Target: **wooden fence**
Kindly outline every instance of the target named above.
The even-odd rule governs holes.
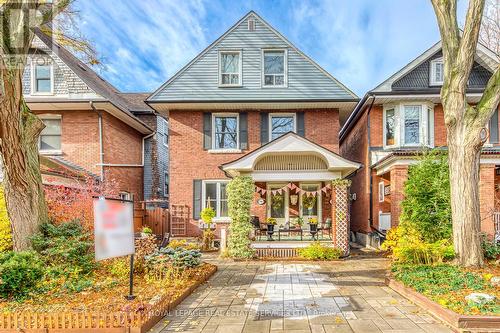
[[[166,233],[170,232],[170,214],[169,209],[161,207],[160,204],[164,202],[160,201],[143,201],[140,208],[136,207],[134,210],[134,228],[136,232],[140,232],[143,227],[148,227],[152,230],[155,235],[162,236]]]

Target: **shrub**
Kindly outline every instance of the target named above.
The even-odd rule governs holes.
[[[193,268],[199,266],[201,263],[201,251],[193,249],[189,250],[182,247],[178,247],[174,248],[166,247],[157,250],[152,254],[145,257],[145,265],[147,274],[150,278],[159,279],[163,279],[175,277],[178,277],[181,271],[187,268]]]
[[[482,243],[483,252],[486,259],[492,260],[496,260],[500,255],[500,245],[494,242],[484,239]]]
[[[12,249],[12,234],[10,222],[7,211],[5,200],[3,187],[0,187],[0,252],[8,251]]]
[[[305,259],[312,260],[332,260],[340,258],[341,254],[342,254],[342,250],[322,245],[320,242],[316,241],[305,247],[298,250],[299,256]]]
[[[134,271],[138,273],[144,272],[145,266],[145,260],[146,256],[148,256],[152,254],[156,251],[158,246],[156,237],[153,235],[146,235],[148,236],[135,239],[135,244],[134,267]]]
[[[0,294],[3,298],[14,297],[21,297],[27,294],[34,289],[43,276],[44,268],[40,257],[34,251],[18,252],[9,251],[0,255]]]
[[[90,236],[77,221],[72,221],[59,224],[45,223],[41,225],[40,231],[31,238],[32,246],[35,251],[39,253],[45,262],[49,265],[62,267],[61,272],[65,272],[66,276],[73,275],[86,274],[91,272],[95,267],[92,241],[90,240]]]
[[[405,197],[401,204],[402,210],[400,220],[411,225],[421,234],[422,240],[431,243],[444,239],[450,239],[452,231],[450,195],[449,171],[447,155],[439,151],[425,151],[421,157],[419,163],[409,167],[408,178],[404,186],[404,191]]]
[[[249,235],[253,228],[250,222],[250,211],[254,194],[254,185],[251,177],[243,176],[240,176],[233,178],[227,186],[228,203],[229,215],[231,219],[231,223],[229,227],[228,247],[227,249],[229,257],[236,258],[251,258],[254,256],[254,252],[250,245],[251,241],[250,240]]]
[[[167,247],[174,249],[182,248],[188,250],[199,250],[200,248],[198,244],[186,242],[188,241],[184,239],[174,239],[172,240],[171,240]]]
[[[204,223],[208,224],[210,226],[214,217],[216,216],[216,214],[213,208],[209,207],[206,207],[201,211],[200,216]]]
[[[153,232],[151,228],[147,227],[143,227],[141,231],[144,234],[148,235],[152,235]]]

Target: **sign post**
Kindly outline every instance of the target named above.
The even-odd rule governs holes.
[[[133,214],[133,201],[127,200],[99,197],[94,197],[94,229],[95,257],[96,261],[123,256],[130,255],[129,295],[125,296],[128,300],[134,299],[133,290],[133,269],[135,248],[134,237]]]

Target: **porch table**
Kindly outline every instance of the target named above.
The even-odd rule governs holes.
[[[288,228],[286,229],[278,229],[278,239],[280,242],[281,238],[281,233],[288,233],[289,236],[290,234],[291,233],[296,232],[300,234],[300,239],[302,242],[303,238],[303,229],[301,228],[291,228],[293,229]]]

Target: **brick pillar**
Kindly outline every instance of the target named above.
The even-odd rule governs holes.
[[[480,169],[480,182],[479,187],[480,201],[481,223],[481,231],[487,233],[491,238],[494,234],[494,228],[493,213],[495,210],[495,164],[481,164]]]
[[[349,201],[349,193],[350,181],[346,180],[340,180],[342,181],[333,182],[332,187],[332,237],[334,246],[342,250],[344,256],[348,256],[350,252],[349,242],[350,230]]]
[[[391,227],[396,227],[399,223],[399,219],[401,212],[401,203],[404,198],[404,184],[408,177],[408,165],[397,165],[390,168],[391,204]]]

